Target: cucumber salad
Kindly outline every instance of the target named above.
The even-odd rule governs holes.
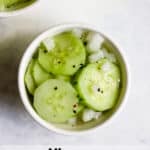
[[[103,116],[104,113],[112,109],[116,105],[120,90],[121,78],[120,67],[116,57],[109,46],[107,44],[105,38],[98,33],[93,31],[77,28],[75,28],[58,34],[52,37],[48,37],[42,41],[39,45],[28,66],[26,70],[25,77],[25,85],[30,98],[33,105],[33,107],[39,116],[48,122],[57,123],[65,123],[73,125],[78,125],[78,124],[96,120]]]
[[[22,8],[34,2],[35,1],[37,0],[0,0],[0,11],[9,11]]]

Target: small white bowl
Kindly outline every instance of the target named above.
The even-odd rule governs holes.
[[[97,29],[95,27],[87,25],[81,24],[66,24],[62,25],[58,25],[51,28],[37,37],[29,46],[25,52],[23,56],[19,67],[18,82],[19,90],[22,101],[25,107],[30,114],[38,123],[52,131],[63,134],[68,135],[79,135],[83,133],[87,133],[94,130],[98,128],[102,129],[104,125],[108,125],[111,121],[118,113],[123,108],[123,104],[126,102],[129,89],[129,74],[127,62],[125,59],[125,55],[123,54],[124,52],[109,39]],[[24,82],[24,76],[28,65],[30,60],[31,60],[32,56],[36,50],[39,45],[41,41],[47,37],[54,36],[54,35],[67,30],[71,29],[73,28],[80,28],[92,30],[97,32],[101,34],[111,45],[115,54],[116,55],[121,67],[122,77],[122,86],[119,97],[118,102],[114,108],[107,113],[101,118],[95,121],[92,121],[88,123],[81,125],[73,127],[70,126],[65,124],[56,124],[50,123],[42,119],[36,112],[32,106],[31,102],[28,96]]]
[[[41,0],[36,0],[36,1],[22,8],[13,10],[11,11],[0,11],[0,18],[6,18],[19,15],[30,9],[31,9]]]

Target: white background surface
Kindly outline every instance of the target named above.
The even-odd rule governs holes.
[[[121,145],[150,146],[150,51],[149,47],[150,41],[150,0],[41,0],[41,2],[33,9],[20,16],[6,19],[0,19],[0,144],[9,144],[28,145],[35,144],[64,145]],[[130,69],[132,76],[132,84],[127,105],[118,117],[108,126],[104,130],[99,129],[96,133],[79,137],[58,135],[43,128],[34,121],[29,115],[24,108],[19,97],[17,87],[17,72],[19,61],[27,45],[40,33],[56,23],[63,23],[66,22],[79,22],[88,23],[97,26],[101,31],[110,35],[123,49],[126,52],[128,61],[130,65]]]

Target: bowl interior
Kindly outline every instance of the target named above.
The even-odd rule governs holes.
[[[19,74],[19,88],[21,97],[26,108],[33,117],[36,120],[41,124],[47,128],[52,130],[59,131],[57,130],[66,131],[83,131],[87,130],[92,129],[103,124],[113,116],[120,107],[124,100],[124,98],[126,94],[128,80],[126,64],[122,55],[120,51],[115,44],[111,41],[104,35],[100,33],[104,38],[109,47],[111,47],[112,51],[116,56],[120,65],[121,73],[121,82],[120,95],[119,95],[117,103],[114,108],[110,110],[105,112],[104,115],[97,120],[82,124],[81,125],[73,126],[65,124],[55,124],[47,122],[38,116],[38,115],[33,108],[30,100],[27,93],[24,82],[24,76],[25,72],[30,60],[35,52],[37,47],[38,47],[40,42],[45,38],[54,36],[54,35],[73,28],[77,28],[77,27],[94,31],[99,32],[91,28],[86,26],[76,25],[69,25],[67,26],[61,26],[55,27],[47,31],[34,40],[28,48],[23,57],[20,65]]]

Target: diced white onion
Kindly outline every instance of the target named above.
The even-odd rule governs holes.
[[[100,49],[102,42],[103,44],[104,39],[101,35],[100,37],[100,34],[92,32],[88,34],[87,39],[88,43],[87,46],[87,51],[91,53],[94,52],[98,51]]]
[[[55,46],[55,44],[54,40],[50,38],[45,38],[47,39],[43,40],[43,43],[47,50],[48,51],[52,50]]]
[[[83,31],[82,29],[78,28],[74,28],[72,31],[74,35],[78,37],[79,38],[81,38]]]
[[[101,115],[103,113],[99,112],[96,112],[91,109],[85,109],[83,113],[82,119],[85,123],[86,122],[90,121],[94,119],[98,119]]]
[[[100,50],[103,51],[104,57],[108,59],[109,61],[113,62],[113,63],[117,61],[115,55],[114,54],[109,52],[105,49]]]
[[[104,58],[104,54],[103,51],[99,50],[99,51],[88,56],[90,57],[88,58],[90,63],[91,63],[95,62],[101,59],[102,58]]]
[[[102,114],[102,112],[95,112],[95,114],[94,119],[98,119]]]
[[[114,54],[110,53],[109,53],[107,57],[109,61],[110,60],[112,62],[116,62],[116,58]]]
[[[68,121],[69,124],[72,125],[76,125],[77,123],[77,118],[75,116],[74,118],[70,118]]]

